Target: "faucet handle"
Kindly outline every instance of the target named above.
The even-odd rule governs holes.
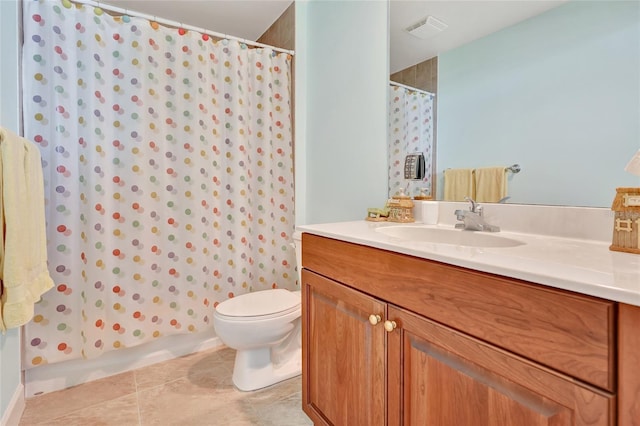
[[[471,206],[470,211],[473,213],[477,213],[478,211],[477,209],[480,207],[475,200],[465,195],[464,200],[470,202]]]

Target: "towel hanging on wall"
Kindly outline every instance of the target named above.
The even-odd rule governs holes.
[[[0,127],[0,274],[1,286],[0,309],[0,330],[21,326],[31,320],[34,314],[34,303],[38,301],[43,293],[53,287],[53,281],[50,276],[47,265],[44,192],[43,177],[40,153],[37,147],[27,140]]]
[[[474,173],[473,169],[446,169],[444,172],[444,201],[464,201],[465,197],[475,199],[475,194]]]
[[[476,196],[475,200],[478,202],[497,202],[507,196],[507,169],[503,166],[501,167],[493,167],[479,168],[475,169],[476,192]]]

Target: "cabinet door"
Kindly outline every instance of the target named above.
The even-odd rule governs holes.
[[[351,426],[364,425],[368,426],[383,425],[385,421],[385,332],[382,324],[372,325],[369,319],[370,315],[378,315],[384,321],[386,305],[371,297],[303,269],[302,307],[303,371],[303,410],[317,424],[347,425]]]
[[[389,305],[388,315],[398,326],[388,337],[389,365],[389,424],[455,426],[475,425],[490,426],[555,426],[574,425],[578,426],[613,425],[615,420],[614,397],[606,393],[478,340],[404,310]]]

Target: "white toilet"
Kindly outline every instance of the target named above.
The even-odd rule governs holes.
[[[301,344],[301,291],[291,291],[284,289],[272,289],[244,294],[227,300],[216,306],[213,318],[214,327],[218,336],[224,344],[237,351],[235,361],[232,379],[235,386],[242,391],[250,391],[262,388],[301,374],[302,355]],[[294,235],[297,263],[301,266],[301,248],[300,235]]]

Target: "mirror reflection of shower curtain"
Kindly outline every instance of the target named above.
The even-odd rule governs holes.
[[[424,187],[426,195],[431,195],[432,184],[433,136],[433,95],[427,92],[407,89],[408,88],[389,84],[389,109],[388,160],[389,168],[388,183],[389,197],[393,196],[401,189],[408,189],[407,194],[413,196],[418,194],[420,189]],[[422,152],[425,158],[425,176],[421,181],[404,180],[404,164],[406,155]]]
[[[216,42],[204,34],[156,25],[147,20],[128,16],[113,17],[87,5],[79,7],[60,1],[28,1],[24,3],[24,95],[25,135],[40,146],[44,167],[49,263],[56,286],[37,304],[35,320],[26,327],[25,369],[77,358],[93,358],[111,350],[139,345],[168,335],[211,330],[214,305],[238,294],[277,287],[296,289],[295,252],[290,246],[294,229],[293,172],[290,95],[290,55],[277,53],[270,48],[252,49],[237,41],[223,40]]]

